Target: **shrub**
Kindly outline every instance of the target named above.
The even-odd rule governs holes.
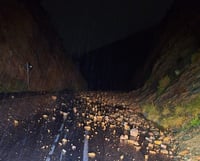
[[[200,126],[200,117],[196,117],[192,119],[189,124],[190,127],[195,127]]]
[[[199,94],[194,97],[186,102],[182,102],[181,104],[177,104],[176,106],[172,107],[168,107],[167,105],[163,105],[162,109],[153,104],[147,104],[142,106],[142,111],[144,115],[147,119],[152,121],[158,124],[158,125],[167,129],[168,128],[178,128],[182,129],[200,126],[200,94]]]
[[[160,112],[158,108],[153,104],[148,104],[144,105],[142,110],[144,115],[146,115],[146,117],[147,119],[152,121],[158,123],[158,122],[160,118]]]
[[[166,76],[162,78],[159,82],[157,89],[158,89],[158,93],[159,95],[163,93],[165,89],[169,86],[170,82],[170,79],[168,75],[166,75]]]

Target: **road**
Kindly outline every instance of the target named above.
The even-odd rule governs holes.
[[[88,99],[75,98],[73,94],[63,93],[52,97],[53,101],[50,106],[46,107],[41,102],[33,107],[31,107],[30,99],[17,98],[13,98],[0,104],[0,109],[2,113],[0,117],[2,118],[0,124],[1,131],[0,134],[0,160],[3,161],[116,161],[120,160],[129,161],[143,161],[148,156],[149,160],[151,160],[146,147],[145,137],[149,137],[148,133],[149,131],[141,127],[146,126],[147,123],[141,126],[145,121],[143,117],[137,114],[127,115],[131,110],[124,106],[112,106],[103,104],[98,101],[88,101]],[[139,128],[141,134],[130,141],[130,129],[135,129]],[[165,160],[164,156],[159,154],[156,160]],[[134,124],[129,124],[130,118],[134,118]],[[24,108],[28,109],[28,114],[23,114]],[[17,104],[19,107],[11,107]],[[23,103],[24,99],[28,102]],[[6,112],[5,108],[9,108]],[[34,107],[39,105],[39,108]]]

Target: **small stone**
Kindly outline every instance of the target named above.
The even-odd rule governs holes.
[[[75,113],[77,113],[77,108],[75,106],[73,109],[74,114]]]
[[[139,133],[138,129],[134,128],[130,130],[130,136],[137,137]]]
[[[128,140],[128,135],[121,135],[120,138],[125,138],[123,139]]]
[[[42,149],[47,149],[48,147],[48,145],[45,145],[40,148]]]
[[[62,144],[65,145],[67,143],[67,139],[63,138],[62,140]]]
[[[160,131],[160,136],[164,136],[164,132]]]
[[[138,151],[142,150],[141,149],[141,146],[135,146],[135,150]]]
[[[167,145],[163,144],[160,145],[162,149],[166,149],[167,147]]]
[[[164,149],[160,150],[160,154],[161,153],[165,155],[168,155],[168,150]]]
[[[97,121],[97,117],[95,116],[93,116],[93,121],[96,122]]]
[[[87,134],[85,138],[88,140],[89,140],[90,136],[88,135]]]
[[[156,140],[153,142],[157,145],[163,144],[162,143],[162,141],[158,140]]]
[[[148,144],[149,149],[153,149],[154,145],[155,144],[149,143]]]
[[[115,120],[121,123],[123,120],[123,118],[119,117]]]
[[[66,103],[62,102],[61,105],[62,106],[67,106]]]
[[[149,140],[155,140],[155,137],[153,136],[148,137],[151,139]]]
[[[171,151],[169,151],[169,155],[173,155],[173,152]]]
[[[128,140],[128,135],[121,135],[120,137],[120,141]]]
[[[67,151],[64,149],[62,149],[62,154],[65,155]]]
[[[148,152],[153,155],[157,154],[156,153],[155,151],[151,150]]]
[[[163,143],[166,144],[170,144],[170,139],[171,141],[170,137],[164,137],[163,139]]]
[[[105,140],[106,141],[108,141],[109,143],[110,139],[106,137]]]
[[[147,140],[147,141],[152,143],[152,140],[150,138],[146,137],[145,136],[145,140]]]
[[[49,118],[48,117],[48,115],[44,114],[42,117],[45,119]]]
[[[149,156],[148,155],[144,155],[145,161],[148,161]]]
[[[160,138],[157,140],[163,140],[165,136],[163,135],[158,137]]]
[[[91,127],[89,126],[84,126],[84,128],[86,131],[90,131],[91,129]]]
[[[76,150],[76,146],[74,145],[72,145],[72,149],[73,151]]]
[[[124,155],[121,155],[120,158],[120,160],[123,160],[124,159]]]
[[[153,132],[155,136],[159,136],[160,132],[159,131],[155,131]]]
[[[57,96],[51,96],[51,99],[55,101],[56,99],[57,101]]]
[[[149,136],[154,136],[153,132],[148,132]]]
[[[103,128],[105,126],[105,122],[101,122],[101,127]]]
[[[14,121],[13,123],[16,128],[19,124],[19,121],[15,120]]]
[[[88,157],[93,159],[94,157],[95,159],[96,155],[94,152],[89,152],[88,155]]]
[[[180,152],[179,153],[180,156],[184,156],[188,154],[189,154],[189,150],[184,150]]]
[[[124,126],[124,130],[130,130],[130,126],[126,124]]]
[[[112,124],[111,123],[110,128],[115,128],[117,126]]]
[[[102,116],[97,116],[97,121],[101,122],[103,118]]]

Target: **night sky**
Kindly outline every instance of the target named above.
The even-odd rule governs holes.
[[[169,9],[171,4],[172,4],[173,0],[131,0],[66,0],[42,0],[42,4],[47,12],[48,12],[56,29],[60,36],[63,40],[64,46],[68,54],[76,54],[85,53],[92,50],[126,37],[129,35],[142,30],[150,27],[159,23]]]
[[[88,90],[126,90],[135,89],[141,87],[151,70],[142,70],[145,64],[156,41],[157,31],[157,27],[156,27],[169,10],[174,0],[104,0],[42,0],[42,5],[49,15],[54,26],[61,38],[65,48],[66,54],[70,54],[75,64],[77,65],[88,85]]]

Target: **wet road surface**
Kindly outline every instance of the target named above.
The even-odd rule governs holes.
[[[125,106],[112,106],[103,104],[98,101],[90,101],[90,99],[75,98],[75,96],[71,94],[62,94],[52,97],[55,102],[50,105],[52,106],[45,109],[47,110],[35,110],[35,113],[21,119],[13,117],[15,119],[8,119],[11,123],[5,126],[1,121],[0,142],[0,160],[3,161],[89,161],[119,161],[117,160],[131,161],[156,160],[170,160],[166,156],[160,155],[154,155],[151,160],[151,155],[148,155],[148,142],[151,142],[150,134],[153,130],[149,132],[142,127],[146,127],[150,128],[151,124],[144,120],[144,118],[138,114],[131,113],[131,110]],[[158,128],[153,131],[159,132]],[[130,135],[130,131],[132,128],[132,135]],[[20,106],[15,111],[20,110]],[[3,115],[9,115],[7,112]],[[130,123],[131,118],[133,123]],[[0,105],[0,111],[2,108]],[[140,136],[138,133],[140,131]]]

